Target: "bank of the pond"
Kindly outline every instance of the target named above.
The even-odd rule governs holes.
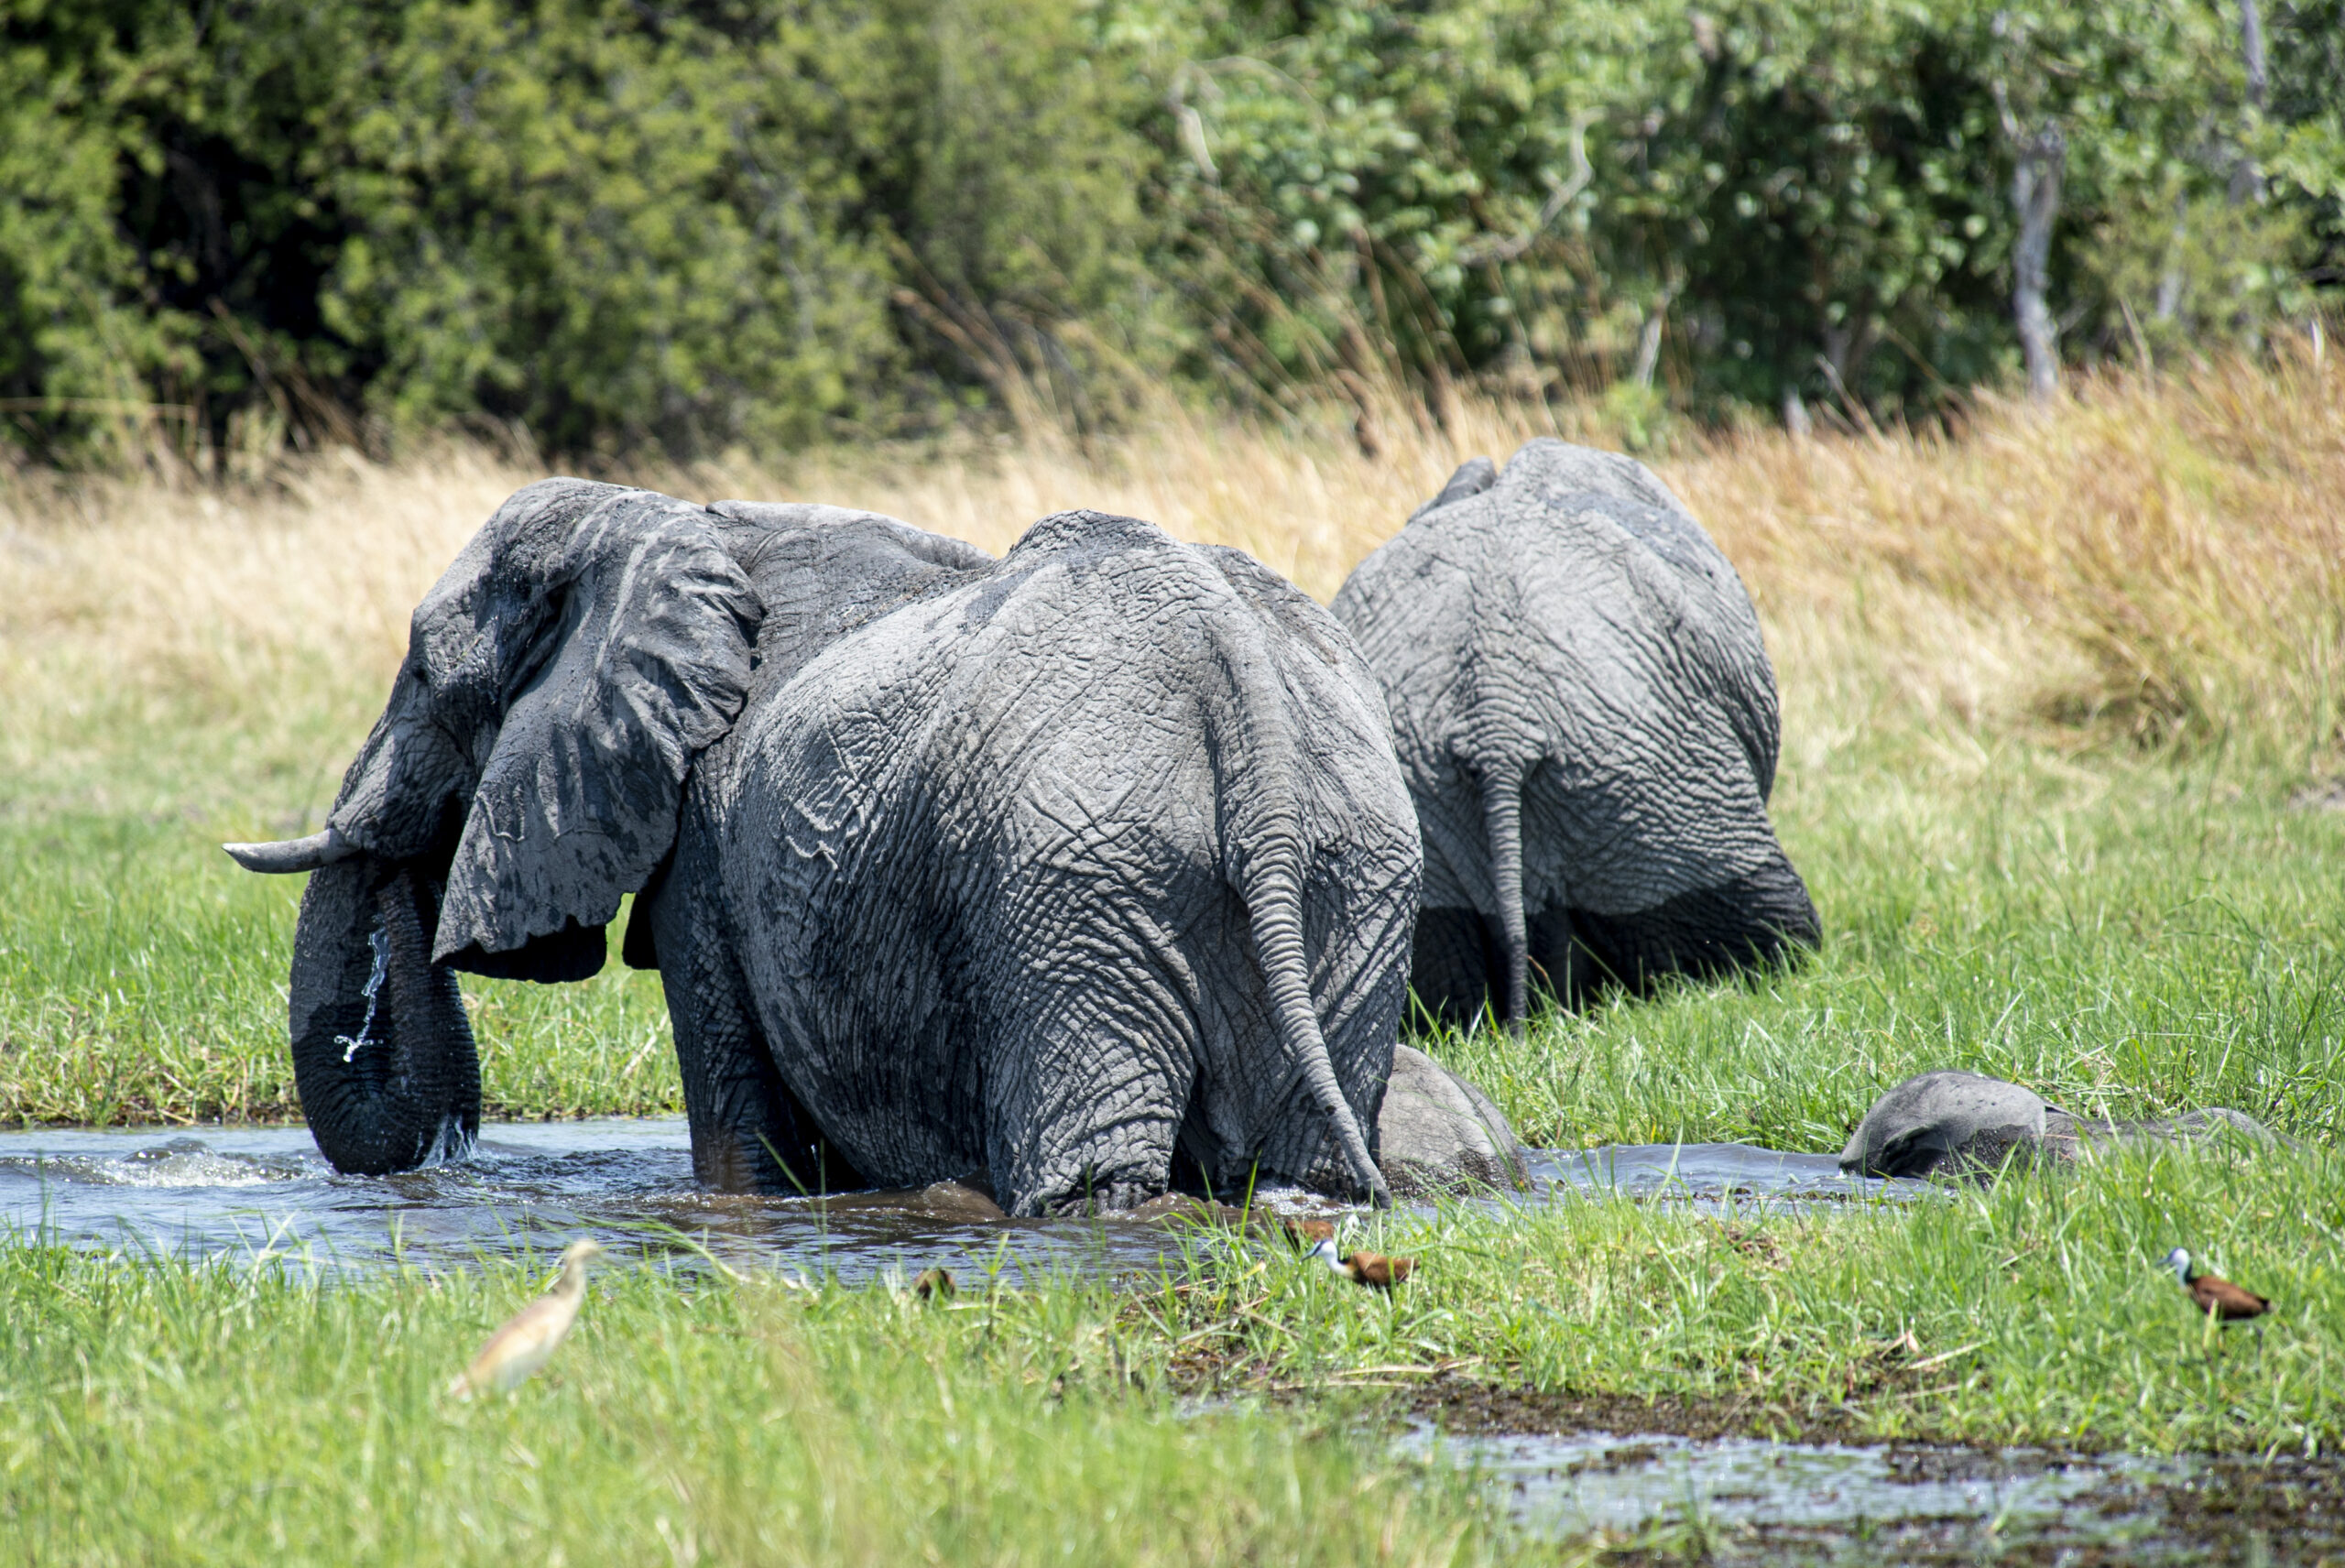
[[[359,1270],[314,1269],[284,1255],[191,1263],[21,1242],[0,1248],[0,1530],[43,1563],[612,1561],[697,1552],[702,1562],[1494,1562],[1555,1550],[1502,1523],[1506,1495],[1392,1441],[1427,1417],[1450,1434],[1591,1430],[1861,1445],[1929,1443],[2146,1454],[2330,1455],[2343,1436],[2345,1167],[2325,1151],[2128,1150],[2095,1166],[1903,1203],[1746,1202],[1729,1209],[1614,1196],[1354,1218],[1349,1236],[1420,1260],[1391,1296],[1351,1287],[1276,1243],[1228,1232],[1185,1238],[1142,1269],[969,1272],[950,1305],[921,1302],[889,1269],[856,1283],[715,1267],[693,1247],[631,1242],[595,1282],[579,1332],[551,1370],[512,1400],[458,1407],[441,1390],[483,1334],[541,1284],[551,1250]],[[2279,1303],[2261,1331],[2209,1332],[2154,1262],[2181,1240]],[[1681,1550],[1688,1517],[1677,1508],[1569,1550]],[[2233,1524],[2277,1507],[2232,1465]],[[2158,1518],[2200,1506],[2176,1491]]]
[[[1460,1210],[1436,1220],[1387,1220],[1371,1245],[1420,1255],[1419,1273],[1388,1302],[1351,1300],[1273,1260],[1168,1283],[1123,1308],[1131,1327],[1166,1342],[1169,1374],[1194,1389],[1286,1391],[1356,1380],[1408,1387],[1449,1374],[1445,1397],[1470,1406],[1494,1391],[1737,1409],[1746,1432],[2126,1449],[2333,1453],[2345,1432],[2345,1165],[2320,1149],[2267,1154],[2132,1149],[2078,1171],[2011,1177],[1991,1189],[1954,1189],[1943,1202],[1846,1206],[1756,1203],[1722,1214],[1664,1203],[1572,1202],[1498,1215]],[[2210,1333],[2156,1260],[2179,1244],[2281,1302],[2263,1326]]]
[[[594,1229],[628,1255],[708,1274],[711,1255],[749,1278],[793,1279],[842,1303],[940,1263],[960,1270],[979,1301],[1049,1301],[1093,1323],[1103,1351],[1153,1387],[1208,1398],[1319,1396],[1335,1388],[1451,1406],[1459,1424],[1522,1427],[1543,1408],[1612,1421],[1630,1403],[1712,1413],[1684,1431],[2102,1448],[2321,1454],[2345,1441],[2345,1162],[2328,1150],[2124,1149],[2075,1170],[2010,1176],[1991,1189],[1954,1185],[1915,1202],[1648,1198],[1572,1191],[1544,1201],[1350,1216],[1345,1242],[1416,1257],[1417,1272],[1391,1296],[1354,1288],[1258,1234],[1098,1224],[994,1225],[911,1203],[812,1205],[702,1197],[680,1182],[681,1148],[630,1149],[612,1139],[596,1181],[518,1145],[483,1163],[335,1189],[331,1226],[312,1236],[270,1215],[271,1158],[165,1146],[124,1159],[141,1181],[173,1160],[224,1162],[253,1181],[249,1242],[215,1251],[233,1270],[309,1260],[359,1294],[413,1268],[469,1276],[543,1262],[573,1230]],[[2274,1312],[2256,1325],[2211,1332],[2156,1260],[2176,1244],[2275,1301]],[[166,1225],[134,1238],[134,1255],[170,1257]]]

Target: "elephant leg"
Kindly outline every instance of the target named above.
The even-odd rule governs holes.
[[[1063,994],[1039,999],[1017,1013],[1028,1026],[1005,1031],[987,1062],[987,1155],[998,1199],[1012,1215],[1079,1214],[1132,1208],[1170,1190],[1182,1124],[1195,1074],[1193,1062],[1175,1062],[1156,1041],[1164,1038],[1162,1023],[1109,1018]]]
[[[680,866],[640,898],[637,920],[646,919],[668,1003],[689,1123],[695,1178],[705,1186],[722,1192],[782,1193],[848,1191],[868,1185],[823,1134],[783,1082],[711,897],[695,896],[680,852]],[[637,958],[631,927],[629,961]]]
[[[1476,909],[1430,907],[1420,910],[1414,931],[1411,981],[1417,1003],[1439,1023],[1467,1027],[1493,999],[1491,982],[1504,975],[1505,953],[1489,923]]]
[[[1549,992],[1559,1006],[1572,1009],[1587,1004],[1612,977],[1583,940],[1567,907],[1553,904],[1534,913],[1528,924],[1534,987]]]

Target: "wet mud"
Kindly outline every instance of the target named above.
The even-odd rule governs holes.
[[[1609,1563],[2019,1563],[2076,1568],[2137,1563],[2345,1563],[2345,1465],[2335,1460],[2195,1454],[2167,1456],[1878,1441],[1866,1436],[1851,1411],[1751,1403],[1542,1394],[1443,1378],[1397,1405],[1402,1452],[1470,1469],[1522,1528],[1555,1541],[1595,1550]]]

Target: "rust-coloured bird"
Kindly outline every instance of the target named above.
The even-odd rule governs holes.
[[[956,1293],[956,1283],[952,1273],[943,1268],[929,1268],[917,1275],[912,1283],[912,1291],[922,1300],[949,1299]]]
[[[2180,1247],[2171,1250],[2163,1260],[2164,1266],[2172,1269],[2199,1311],[2227,1323],[2248,1320],[2263,1316],[2269,1309],[2269,1301],[2216,1276],[2192,1272],[2190,1254]]]
[[[1306,1248],[1319,1242],[1332,1238],[1335,1229],[1333,1222],[1324,1219],[1292,1217],[1283,1220],[1284,1232],[1290,1241],[1298,1247]]]
[[[587,1263],[605,1255],[602,1247],[592,1239],[581,1237],[569,1245],[561,1257],[562,1273],[551,1290],[518,1311],[485,1343],[467,1367],[450,1385],[450,1393],[461,1399],[480,1391],[507,1392],[546,1365],[574,1323],[584,1298]]]
[[[1358,1284],[1388,1291],[1407,1279],[1413,1269],[1413,1258],[1392,1258],[1367,1250],[1339,1256],[1333,1236],[1322,1239],[1309,1255],[1324,1261],[1331,1270]]]

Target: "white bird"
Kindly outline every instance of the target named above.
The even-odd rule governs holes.
[[[573,1326],[584,1299],[587,1263],[605,1254],[594,1240],[582,1237],[568,1245],[561,1258],[562,1273],[551,1290],[519,1310],[485,1342],[463,1373],[450,1384],[450,1394],[464,1399],[478,1391],[508,1392],[546,1365]]]

